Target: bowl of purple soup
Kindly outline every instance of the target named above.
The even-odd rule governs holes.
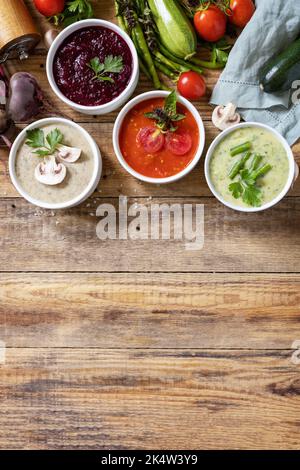
[[[48,52],[46,68],[48,80],[53,91],[63,102],[78,112],[94,115],[106,114],[115,110],[124,104],[130,97],[136,88],[139,77],[139,70],[137,53],[133,43],[127,34],[122,31],[118,26],[108,21],[97,19],[90,19],[77,22],[64,29],[55,39]]]

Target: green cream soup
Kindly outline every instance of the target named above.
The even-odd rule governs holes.
[[[229,174],[231,169],[235,163],[239,161],[244,154],[240,154],[232,157],[229,151],[234,147],[249,141],[252,145],[250,151],[252,155],[246,163],[244,167],[250,169],[252,159],[255,154],[261,155],[262,159],[260,165],[270,164],[272,168],[263,176],[257,179],[256,186],[260,192],[260,205],[263,205],[273,200],[283,189],[287,181],[289,173],[289,163],[287,153],[283,146],[273,134],[267,130],[257,127],[244,127],[234,131],[224,138],[216,148],[210,162],[210,175],[212,183],[216,191],[228,202],[238,207],[250,207],[250,205],[245,203],[241,197],[235,198],[229,190],[229,185],[234,182],[240,181],[239,173],[234,179],[230,179]]]

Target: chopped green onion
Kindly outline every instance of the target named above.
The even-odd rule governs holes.
[[[234,179],[243,168],[244,168],[245,164],[250,157],[251,156],[251,152],[248,152],[235,163],[231,169],[229,173],[229,175],[230,179]]]
[[[230,152],[231,156],[235,156],[242,153],[250,150],[252,145],[251,142],[246,142],[242,144],[241,144],[230,149]]]

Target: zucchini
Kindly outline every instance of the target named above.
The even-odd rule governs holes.
[[[195,32],[189,20],[184,12],[179,5],[176,0],[147,0],[152,13],[153,19],[156,25],[161,43],[174,55],[182,59],[187,59],[193,56],[196,51],[197,41]]]
[[[268,93],[279,92],[290,90],[292,84],[295,80],[300,79],[300,39],[298,39],[290,45],[290,46],[277,56],[266,63],[260,73],[260,86],[262,90]]]

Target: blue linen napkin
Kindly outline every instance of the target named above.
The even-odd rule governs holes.
[[[300,104],[291,104],[291,91],[272,94],[265,93],[259,87],[259,72],[262,67],[271,57],[275,56],[284,49],[300,35],[300,0],[256,0],[257,9],[251,20],[247,25],[237,40],[229,56],[228,62],[213,92],[211,99],[211,104],[221,104],[225,105],[230,102],[234,103],[245,121],[253,121],[268,124],[280,132],[291,145],[300,137]]]

